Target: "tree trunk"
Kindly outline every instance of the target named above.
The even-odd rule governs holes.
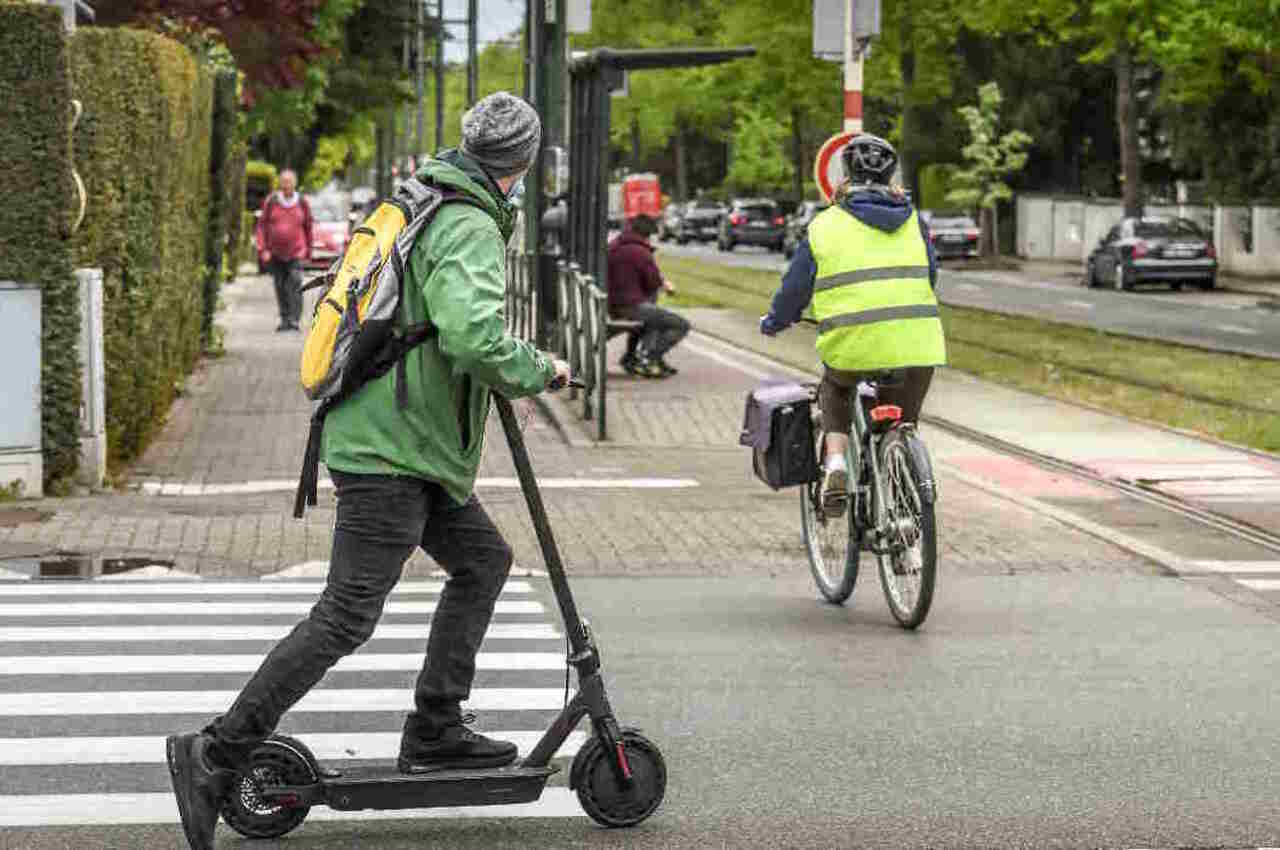
[[[792,190],[797,202],[803,199],[804,191],[804,175],[805,169],[804,165],[801,115],[799,109],[793,108],[791,112],[792,145],[793,163],[793,173]]]
[[[685,139],[685,129],[682,121],[677,119],[675,137],[676,179],[676,198],[682,201],[689,199],[687,163],[688,154]]]
[[[916,171],[912,114],[912,95],[914,84],[916,65],[916,59],[913,46],[911,6],[908,2],[903,4],[903,11],[900,60],[900,71],[903,84],[903,98],[901,124],[901,143],[898,150],[902,184],[910,193],[914,204],[919,202],[919,189]]]
[[[633,115],[631,122],[631,170],[638,173],[641,169],[641,137],[638,116]]]
[[[1142,216],[1141,184],[1141,172],[1139,152],[1137,110],[1133,95],[1132,48],[1126,43],[1121,43],[1116,51],[1115,58],[1117,123],[1120,136],[1120,151],[1124,213],[1126,217]]]

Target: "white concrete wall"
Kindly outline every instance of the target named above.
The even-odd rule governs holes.
[[[1123,218],[1123,206],[1119,204],[1100,204],[1092,203],[1086,206],[1085,215],[1085,227],[1083,245],[1083,256],[1086,256],[1093,251],[1114,225]]]
[[[1082,262],[1114,225],[1123,218],[1123,207],[1119,204],[1030,196],[1017,198],[1017,254],[1028,259],[1052,259]],[[1212,234],[1220,268],[1224,273],[1251,276],[1280,276],[1280,207],[1214,207],[1191,205],[1153,205],[1146,208],[1147,215],[1187,218]],[[1252,250],[1247,250],[1242,230],[1252,226]]]
[[[1054,200],[1050,198],[1043,198],[1019,196],[1017,200],[1017,241],[1016,250],[1018,254],[1029,259],[1052,259],[1054,248],[1053,219]]]
[[[1081,201],[1055,201],[1053,205],[1053,231],[1054,243],[1053,258],[1060,260],[1079,260],[1085,255],[1084,246],[1085,202]]]

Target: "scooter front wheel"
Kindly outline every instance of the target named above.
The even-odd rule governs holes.
[[[629,785],[620,782],[612,761],[617,755],[607,752],[598,737],[592,736],[575,757],[571,772],[572,782],[584,811],[599,824],[610,828],[634,826],[649,817],[664,799],[667,776],[665,762],[657,746],[635,729],[623,729],[620,736],[631,777]]]
[[[264,742],[251,753],[248,766],[235,777],[229,794],[221,809],[222,819],[235,831],[248,838],[274,838],[282,836],[296,828],[304,821],[310,810],[310,805],[288,806],[264,800],[261,793],[262,786],[309,785],[318,781],[318,774],[306,748],[287,736],[276,735]]]

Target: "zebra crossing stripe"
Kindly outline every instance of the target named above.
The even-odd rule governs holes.
[[[0,694],[0,716],[75,716],[98,715],[208,714],[224,711],[239,695],[234,691],[119,691],[115,692],[31,692]],[[340,689],[323,687],[312,690],[290,709],[291,713],[405,711],[412,705],[412,694],[404,689]],[[557,710],[563,706],[564,694],[562,688],[482,688],[473,690],[463,710],[494,711]]]
[[[179,625],[91,626],[42,626],[0,627],[0,643],[11,642],[45,643],[56,642],[161,642],[171,643],[189,641],[223,642],[240,641],[275,641],[285,636],[293,627],[292,623],[273,626],[245,625],[217,625],[201,626]],[[562,638],[561,633],[550,623],[492,623],[486,634],[486,640],[545,640]],[[390,640],[425,640],[429,627],[428,622],[410,624],[378,624],[370,642]]]
[[[216,655],[85,655],[63,656],[0,656],[0,675],[91,675],[196,673],[203,674],[255,672],[262,662],[262,654],[220,654]],[[365,672],[418,671],[423,665],[423,653],[380,654],[367,652],[357,652],[338,661],[333,670],[337,672]],[[558,653],[481,653],[476,658],[477,670],[563,670],[566,664],[564,656]]]
[[[162,736],[107,737],[0,738],[0,766],[24,766],[78,764],[157,764],[166,762],[165,741]],[[401,732],[384,733],[330,734],[296,733],[320,761],[329,762],[357,759],[392,760],[398,756]],[[544,733],[538,731],[486,731],[485,735],[517,744],[521,756],[528,755]],[[555,758],[572,758],[586,741],[586,732],[574,731],[555,754]]]
[[[309,601],[178,602],[96,602],[65,602],[0,604],[0,617],[131,617],[171,615],[189,617],[252,615],[307,615],[314,604]],[[393,598],[384,606],[384,614],[430,614],[436,610],[437,601],[404,601]],[[495,608],[496,614],[542,614],[545,607],[537,601],[499,599]]]
[[[149,596],[153,595],[174,596],[238,596],[317,595],[326,587],[323,582],[272,581],[268,582],[230,582],[208,581],[176,583],[169,582],[114,584],[109,582],[43,581],[20,584],[0,584],[0,597],[29,596]],[[392,591],[391,598],[405,594],[425,593],[439,595],[445,586],[442,581],[401,581]],[[506,582],[502,594],[529,594],[533,590],[528,581],[514,580]]]
[[[0,796],[0,827],[38,827],[82,825],[171,824],[179,821],[175,800],[171,793],[122,793],[118,794],[18,795]],[[321,820],[343,821],[436,818],[562,818],[585,816],[574,793],[566,787],[553,786],[545,789],[540,799],[532,803],[513,805],[347,812],[316,807],[308,816],[308,821]]]

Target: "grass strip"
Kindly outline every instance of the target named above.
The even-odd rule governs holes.
[[[1102,408],[1125,416],[1200,433],[1222,440],[1271,452],[1280,451],[1280,361],[1204,350],[1181,345],[1121,336],[1094,329],[972,309],[943,306],[942,311],[951,367],[994,382],[1046,396]],[[676,305],[729,308],[761,316],[767,309],[780,278],[776,273],[669,256],[660,259],[665,274],[679,290],[670,300]]]

